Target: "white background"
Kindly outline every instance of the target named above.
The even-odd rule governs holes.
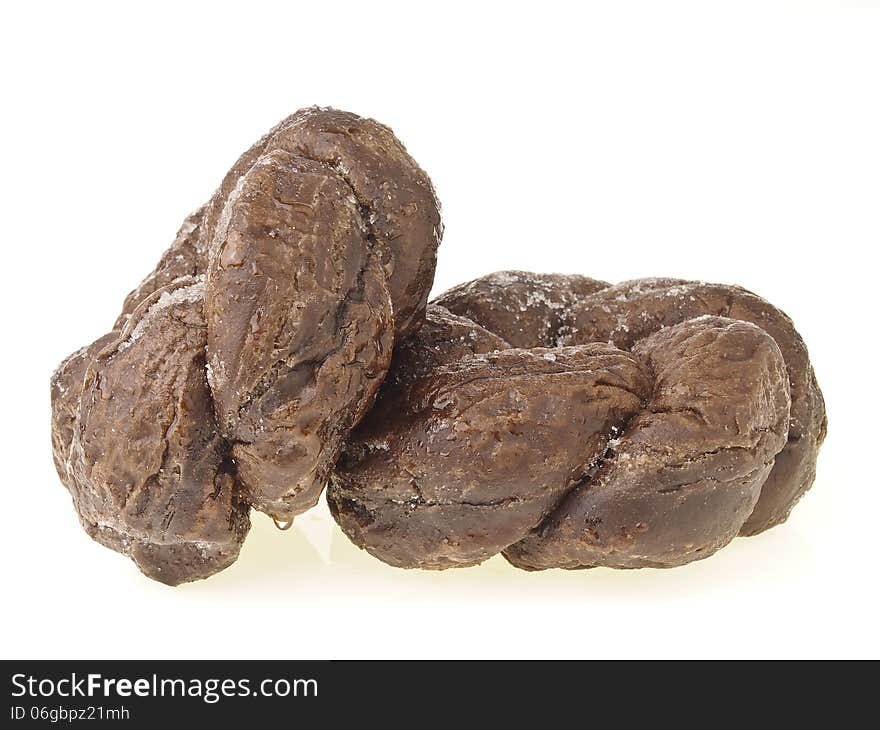
[[[542,3],[441,3],[250,2],[148,4],[136,12],[129,3],[9,3],[0,11],[3,389],[0,653],[4,657],[202,658],[469,657],[879,657],[877,595],[880,495],[877,471],[877,260],[880,237],[880,11],[858,3]],[[830,426],[815,485],[786,524],[756,538],[740,539],[708,560],[670,571],[520,572],[498,558],[470,570],[424,573],[389,568],[347,543],[322,504],[283,534],[260,514],[236,565],[207,581],[171,589],[143,578],[130,561],[87,539],[53,470],[49,436],[49,374],[65,355],[107,331],[126,293],[152,268],[185,215],[208,197],[236,156],[282,116],[310,104],[333,105],[389,123],[433,179],[442,202],[446,226],[434,291],[503,267],[581,273],[610,281],[665,274],[745,285],[790,313],[806,341],[828,404]]]

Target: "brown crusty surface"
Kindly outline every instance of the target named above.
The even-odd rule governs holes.
[[[472,564],[500,551],[517,567],[670,567],[710,555],[739,533],[748,534],[781,521],[813,479],[816,454],[825,430],[824,406],[802,342],[787,317],[763,300],[739,288],[673,280],[642,280],[614,286],[560,275],[499,272],[440,295],[444,310],[429,307],[428,321],[456,311],[456,326],[497,337],[475,336],[473,347],[460,347],[470,340],[417,333],[399,345],[376,407],[355,430],[333,475],[328,497],[333,515],[355,543],[395,566],[436,568]],[[589,398],[576,410],[553,388],[548,373],[520,382],[519,368],[584,348],[604,347],[631,362],[642,381],[633,375],[625,389],[640,397],[593,435],[594,450],[579,451],[591,439],[564,431],[585,424],[596,406]],[[466,379],[468,393],[485,386],[487,398],[472,394],[459,413],[426,408],[424,394],[443,386],[452,372],[477,370],[492,363],[492,376]],[[530,433],[535,437],[532,471],[520,464],[515,474],[548,498],[528,520],[518,521],[511,506],[522,507],[522,488],[506,468],[524,454]],[[481,435],[492,432],[499,453],[485,474],[467,467],[479,463],[480,442],[471,429],[456,425],[460,417],[470,424],[482,417]],[[516,393],[526,421],[501,420],[492,393]],[[570,474],[560,485],[546,463],[567,458]],[[454,339],[460,346],[446,350],[437,345]],[[438,432],[454,435],[438,446]],[[421,518],[426,507],[436,512],[430,520]],[[538,309],[534,319],[528,318],[529,302]],[[447,502],[424,497],[443,494]]]
[[[386,377],[395,382],[414,379],[437,367],[458,361],[473,353],[486,353],[498,350],[510,349],[510,343],[467,318],[453,314],[444,307],[433,303],[428,305],[423,325],[415,336],[411,336],[396,344],[393,355],[393,366]]]
[[[437,199],[429,180],[388,127],[344,111],[313,107],[299,111],[283,120],[238,159],[208,203],[188,217],[157,267],[128,298],[115,327],[123,326],[132,308],[152,291],[184,275],[205,274],[209,377],[222,435],[233,443],[233,456],[253,507],[285,521],[315,505],[348,432],[368,408],[389,365],[393,340],[420,327],[433,278],[442,229]]]
[[[367,411],[389,366],[394,339],[420,327],[423,318],[443,228],[432,184],[387,126],[346,112],[315,107],[296,112],[275,127],[237,161],[209,201],[188,217],[154,271],[127,298],[111,333],[69,357],[52,377],[53,453],[58,471],[90,536],[131,556],[149,576],[171,583],[201,578],[232,563],[246,531],[249,506],[286,521],[315,504],[349,432]],[[142,448],[126,449],[134,431]],[[146,450],[151,438],[157,451]]]
[[[768,302],[741,287],[665,278],[631,280],[612,286],[594,282],[596,289],[585,294],[574,290],[565,276],[550,274],[540,275],[511,271],[492,274],[454,288],[437,299],[453,311],[473,318],[499,335],[522,346],[569,345],[598,341],[607,342],[628,351],[640,340],[663,328],[703,315],[721,316],[753,323],[775,339],[785,360],[792,401],[787,441],[762,489],[760,499],[742,529],[743,535],[752,535],[784,522],[794,505],[813,483],[818,452],[825,435],[827,424],[824,402],[804,342],[788,316]],[[523,323],[515,317],[520,305],[511,302],[511,289],[526,298],[548,297],[546,288],[565,290],[566,306],[539,336],[535,336],[530,322]]]
[[[389,365],[394,335],[392,307],[378,253],[367,241],[356,200],[343,180],[324,165],[277,150],[261,157],[239,181],[228,199],[211,244],[206,293],[207,336],[209,379],[222,432],[233,442],[232,454],[252,505],[278,519],[289,519],[316,504],[348,433],[371,404]]]
[[[122,318],[145,296],[182,274],[197,275],[208,270],[207,254],[228,200],[241,180],[262,157],[280,151],[314,162],[339,179],[349,190],[359,208],[367,237],[379,254],[393,305],[396,333],[403,336],[419,327],[433,282],[437,250],[443,234],[439,203],[429,178],[408,153],[390,128],[374,120],[331,108],[310,107],[298,111],[281,121],[241,156],[231,168],[210,200],[186,220],[172,245],[163,256],[156,268],[126,300]]]
[[[586,480],[575,486],[535,532],[507,549],[505,556],[516,566],[529,569],[603,566],[616,568],[671,567],[710,555],[734,538],[752,512],[776,457],[786,443],[790,397],[784,362],[776,342],[764,332],[747,322],[706,316],[676,324],[639,341],[632,353],[652,376],[653,386],[640,411],[607,444],[607,452]]]
[[[784,522],[793,507],[814,482],[817,454],[826,433],[827,421],[823,397],[810,362],[806,346],[788,316],[768,302],[741,287],[671,279],[642,279],[622,283],[592,295],[572,308],[559,337],[560,344],[574,344],[596,340],[613,342],[618,347],[629,349],[641,339],[663,328],[703,315],[714,315],[752,323],[772,337],[782,353],[790,386],[791,400],[787,441],[761,491],[760,499],[742,529],[743,534],[752,535]]]
[[[441,568],[477,564],[534,530],[574,481],[582,477],[603,452],[612,429],[635,413],[647,394],[648,380],[634,358],[602,343],[582,347],[503,351],[469,355],[429,369],[421,375],[390,386],[353,437],[334,475],[328,495],[331,509],[345,532],[358,544],[387,563],[403,567]]]
[[[121,329],[135,308],[145,299],[157,290],[168,285],[181,278],[189,276],[196,277],[204,274],[207,269],[207,251],[206,240],[202,233],[202,223],[207,206],[203,206],[188,216],[180,227],[170,247],[165,251],[155,269],[125,299],[123,309],[114,325],[114,329]]]
[[[205,371],[206,328],[203,313],[204,279],[185,278],[152,294],[135,309],[122,331],[112,332],[67,359],[52,378],[53,449],[57,470],[72,497],[83,527],[96,541],[130,556],[147,576],[171,585],[209,576],[234,562],[249,528],[248,506],[244,503],[226,443],[218,433]]]
[[[206,237],[212,239],[228,199],[242,178],[260,158],[278,150],[315,162],[334,174],[347,186],[360,209],[367,236],[380,256],[393,306],[396,334],[401,337],[419,327],[433,282],[437,251],[442,235],[439,203],[430,180],[387,126],[348,112],[327,108],[310,107],[292,114],[273,128],[235,163],[208,204],[204,225]]]
[[[434,302],[454,313],[468,318],[489,330],[506,338],[512,348],[551,347],[556,345],[559,331],[568,312],[583,298],[609,287],[609,284],[580,275],[544,274],[521,271],[500,271],[457,286],[441,294]]]

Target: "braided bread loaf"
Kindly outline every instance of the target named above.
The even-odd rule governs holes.
[[[665,279],[637,280],[614,286],[581,277],[499,272],[450,290],[430,305],[425,326],[399,346],[375,407],[352,434],[327,490],[331,512],[350,539],[380,559],[400,567],[442,568],[476,564],[501,551],[512,564],[526,569],[593,567],[670,567],[708,556],[739,534],[753,534],[783,521],[814,479],[816,455],[825,433],[824,405],[803,344],[789,318],[766,302],[741,288]]]
[[[670,567],[708,556],[739,534],[754,534],[782,522],[815,477],[816,456],[826,429],[824,405],[804,344],[788,318],[768,303],[741,288],[669,279],[636,280],[614,286],[584,277],[501,271],[454,288],[427,305],[442,228],[432,184],[387,127],[345,112],[312,108],[287,117],[238,160],[208,203],[187,218],[159,265],[127,298],[112,331],[67,358],[52,377],[52,440],[55,465],[89,536],[131,557],[147,576],[172,585],[209,576],[234,562],[248,531],[251,506],[284,523],[315,504],[327,481],[330,511],[352,541],[390,565],[439,569],[476,564],[500,552],[520,568]]]
[[[417,329],[423,317],[442,231],[438,204],[429,180],[386,126],[348,113],[316,108],[300,111],[281,122],[238,160],[208,203],[188,218],[157,267],[127,298],[113,331],[68,358],[52,377],[53,450],[57,472],[70,492],[84,528],[97,540],[132,557],[146,575],[171,584],[204,577],[234,562],[249,526],[249,506],[285,521],[316,503],[347,435],[370,406],[389,365],[394,339]]]

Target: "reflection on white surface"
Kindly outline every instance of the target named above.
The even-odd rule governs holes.
[[[254,512],[253,527],[236,564],[211,578],[177,588],[195,596],[227,599],[231,595],[249,604],[274,605],[288,598],[302,599],[305,591],[321,591],[313,598],[324,601],[328,595],[368,597],[379,602],[405,597],[412,602],[475,602],[507,600],[522,602],[558,601],[561,605],[573,602],[636,601],[650,596],[654,600],[722,594],[730,590],[757,591],[764,582],[779,588],[781,583],[802,581],[799,570],[810,569],[810,555],[815,546],[798,528],[794,519],[785,526],[751,538],[739,538],[710,558],[674,569],[613,570],[609,569],[524,571],[511,566],[499,555],[476,567],[438,571],[406,570],[385,565],[351,543],[335,524],[323,500],[318,507],[298,517],[290,531],[277,531],[269,518]]]

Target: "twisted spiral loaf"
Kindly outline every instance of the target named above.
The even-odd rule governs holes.
[[[386,126],[345,112],[314,108],[298,112],[281,122],[237,161],[209,202],[188,218],[155,270],[127,298],[113,331],[66,359],[52,377],[53,451],[58,474],[69,490],[84,528],[94,539],[131,556],[146,575],[171,584],[206,577],[234,561],[249,527],[250,506],[284,521],[316,504],[346,437],[371,404],[388,367],[394,340],[418,328],[424,313],[442,232],[438,204],[429,180]]]
[[[398,567],[441,568],[474,565],[501,551],[512,564],[525,569],[593,567],[670,567],[708,556],[739,534],[753,534],[783,521],[814,479],[816,455],[826,429],[824,405],[802,341],[788,318],[765,301],[740,288],[668,279],[637,280],[614,286],[582,277],[500,272],[449,290],[429,306],[425,326],[399,346],[375,407],[351,435],[327,491],[332,514],[351,540],[380,559]]]
[[[130,557],[148,577],[173,585],[209,576],[234,562],[249,529],[251,507],[284,522],[314,505],[327,482],[330,511],[351,540],[390,565],[438,569],[476,564],[500,552],[518,568],[670,567],[708,556],[739,534],[754,534],[781,522],[812,483],[826,424],[824,404],[803,342],[786,315],[742,288],[671,279],[645,279],[612,285],[585,277],[503,271],[460,285],[428,304],[442,227],[432,184],[387,127],[345,112],[312,107],[286,118],[236,161],[209,202],[188,217],[154,271],[127,298],[112,331],[67,358],[52,376],[52,444],[56,468],[90,537]]]

